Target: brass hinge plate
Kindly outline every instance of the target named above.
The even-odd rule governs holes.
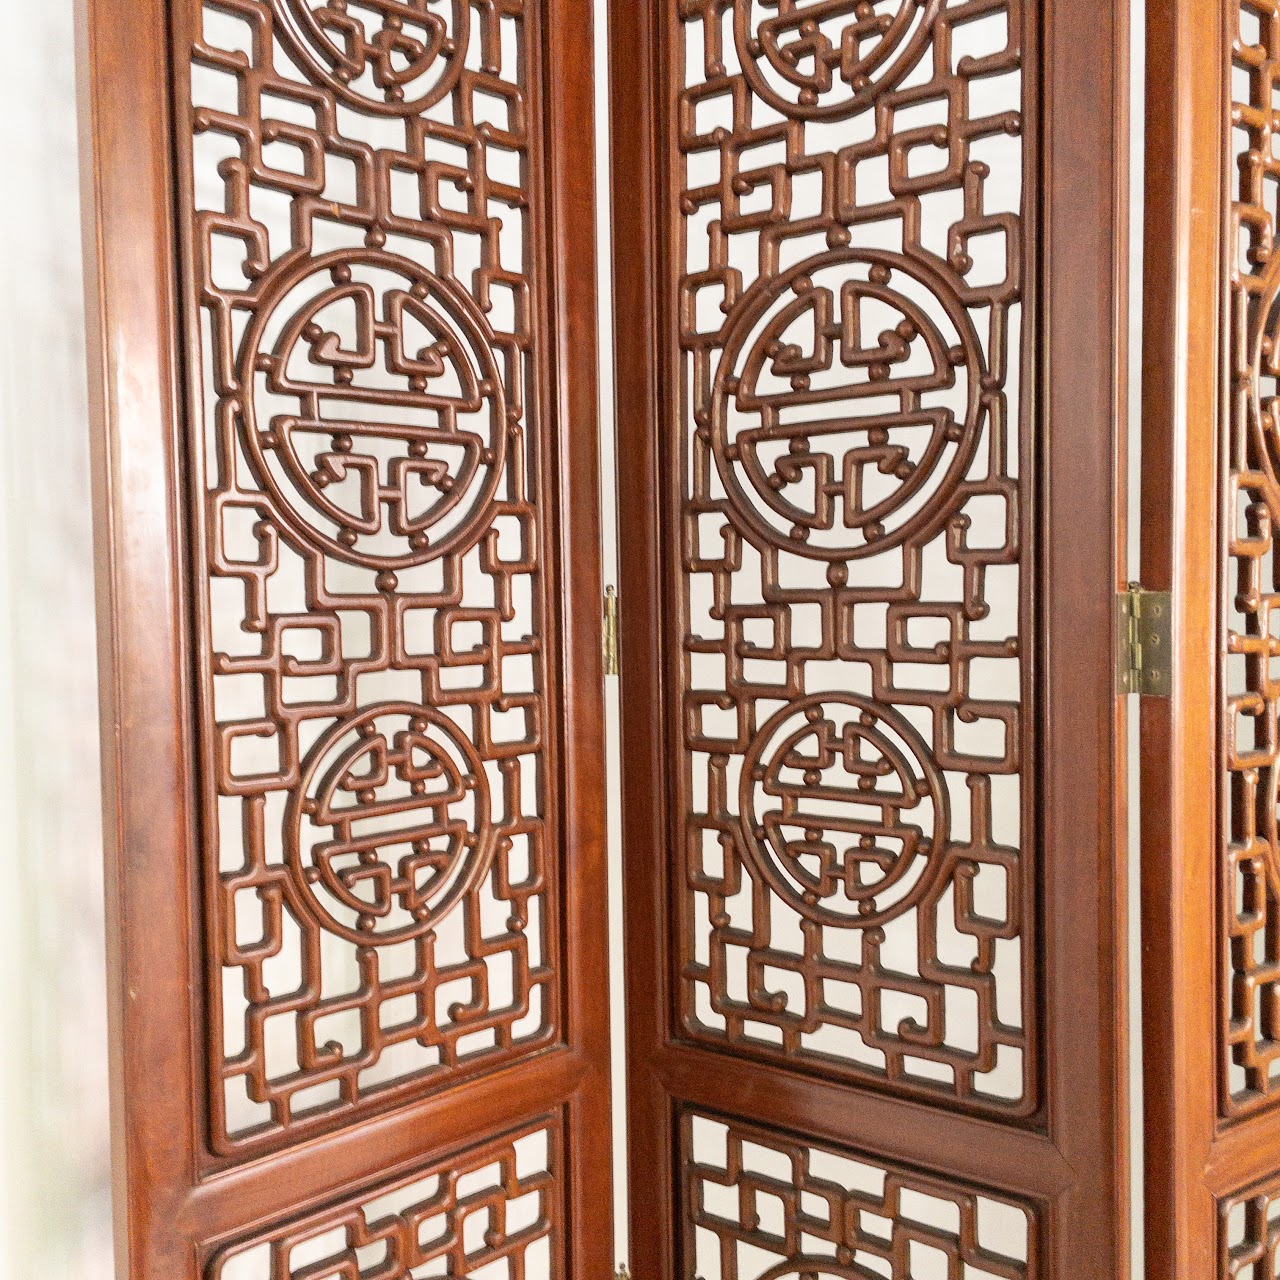
[[[616,589],[611,585],[606,588],[603,604],[603,654],[605,675],[616,677],[619,673],[618,628],[619,610]]]
[[[1131,583],[1128,589],[1119,594],[1117,612],[1117,683],[1120,694],[1137,694],[1143,696],[1170,697],[1172,693],[1172,601],[1170,592],[1145,591],[1139,584]]]
[[[616,1270],[614,1280],[631,1280],[631,1274],[626,1263],[621,1263]]]

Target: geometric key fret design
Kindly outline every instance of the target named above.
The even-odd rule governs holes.
[[[1280,828],[1276,789],[1280,774],[1280,685],[1276,680],[1280,641],[1280,566],[1275,547],[1275,527],[1280,515],[1280,438],[1277,434],[1277,333],[1275,234],[1280,189],[1274,156],[1278,122],[1273,91],[1280,66],[1280,7],[1272,0],[1244,0],[1230,8],[1238,17],[1231,58],[1230,159],[1227,174],[1232,228],[1224,243],[1237,249],[1225,259],[1229,303],[1224,312],[1224,341],[1231,389],[1224,406],[1228,477],[1223,510],[1222,596],[1226,623],[1222,736],[1225,833],[1222,862],[1220,952],[1226,994],[1221,1014],[1224,1045],[1220,1108],[1224,1116],[1244,1115],[1280,1103]]]
[[[210,1141],[221,1155],[248,1154],[351,1119],[412,1089],[422,1093],[511,1062],[559,1039],[551,720],[547,703],[550,601],[542,494],[549,437],[538,408],[545,377],[535,336],[545,286],[538,273],[542,202],[539,6],[529,0],[349,0],[204,0],[194,17],[177,118],[185,123],[183,250],[191,393],[186,434],[192,525],[193,652],[204,799],[201,837]]]
[[[418,1276],[485,1277],[494,1280],[551,1280],[564,1274],[564,1179],[559,1121],[545,1122],[474,1148],[350,1200],[218,1251],[205,1270],[207,1280],[402,1280]]]
[[[1280,1179],[1264,1184],[1220,1203],[1220,1274],[1223,1280],[1274,1280],[1280,1273]]]
[[[1028,1209],[994,1193],[920,1174],[843,1150],[814,1146],[734,1120],[722,1120],[690,1112],[681,1119],[680,1136],[684,1183],[681,1230],[685,1280],[764,1280],[768,1277],[838,1276],[892,1280],[1028,1280],[1036,1274],[1036,1216]]]
[[[669,154],[679,200],[670,253],[681,388],[671,470],[682,490],[671,565],[682,628],[679,805],[684,824],[678,912],[679,1022],[685,1037],[805,1070],[1010,1115],[1036,1107],[1035,743],[1032,738],[1036,420],[1023,318],[1027,241],[1021,184],[1034,169],[1034,141],[1022,137],[1024,99],[1037,91],[1023,67],[1023,6],[1016,0],[878,0],[677,0],[679,106]]]

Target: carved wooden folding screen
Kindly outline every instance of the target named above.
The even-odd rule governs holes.
[[[622,639],[631,970],[632,1222],[636,1276],[752,1280],[781,1275],[1115,1277],[1125,1250],[1116,817],[1119,810],[1112,618],[1117,582],[1118,154],[1125,44],[1120,12],[1004,0],[616,0],[614,120],[624,565]]]
[[[1118,541],[1121,15],[1012,0],[618,0],[614,7],[626,805],[634,1268],[638,1279],[752,1280],[784,1275],[1111,1278],[1125,1253],[1120,742],[1113,660]],[[114,858],[110,913],[122,1273],[132,1280],[372,1280],[469,1275],[527,1280],[606,1273],[609,1220],[593,314],[590,5],[578,0],[89,0],[85,11],[92,288],[97,305],[104,700]]]
[[[1144,932],[1150,964],[1144,967],[1147,1042],[1161,1047],[1147,1072],[1148,1202],[1164,1209],[1147,1217],[1149,1276],[1272,1279],[1280,1266],[1280,841],[1277,837],[1276,557],[1277,469],[1276,374],[1277,71],[1280,67],[1280,7],[1269,0],[1164,0],[1149,6],[1148,126],[1152,150],[1167,159],[1148,171],[1144,576],[1151,586],[1174,586],[1176,661],[1174,700],[1144,705]]]
[[[602,772],[593,339],[591,96],[588,10],[567,0],[350,0],[95,0],[85,12],[92,181],[91,248],[101,347],[100,483],[106,725],[116,863],[111,900],[122,1277],[272,1280],[325,1276],[601,1274],[610,1265],[603,967]]]

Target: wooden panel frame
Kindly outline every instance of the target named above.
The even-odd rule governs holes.
[[[1218,920],[1222,904],[1223,746],[1219,727],[1223,702],[1222,514],[1227,483],[1223,418],[1228,373],[1223,354],[1228,202],[1233,180],[1228,152],[1229,30],[1236,6],[1228,0],[1147,0],[1147,152],[1143,370],[1142,575],[1145,586],[1173,591],[1173,698],[1143,700],[1141,726],[1143,807],[1142,828],[1146,1253],[1149,1280],[1189,1280],[1226,1274],[1223,1209],[1280,1168],[1280,1108],[1273,1106],[1227,1121],[1219,1115],[1219,1082],[1226,1068],[1220,1011],[1227,999]]]
[[[866,1089],[830,1084],[678,1042],[671,1031],[669,793],[670,755],[662,728],[671,715],[662,648],[665,634],[659,433],[673,417],[659,344],[671,303],[664,284],[660,150],[672,93],[657,59],[662,0],[612,0],[613,192],[619,436],[624,841],[628,951],[628,1051],[633,1269],[637,1280],[672,1280],[677,1276],[675,1110],[682,1103],[713,1109],[730,1099],[736,1115],[1032,1198],[1042,1211],[1044,1276],[1112,1280],[1129,1274],[1129,1199],[1127,1129],[1126,815],[1124,723],[1114,681],[1114,611],[1124,563],[1127,240],[1128,4],[1106,0],[1084,20],[1065,0],[1043,2],[1040,332],[1045,465],[1053,483],[1041,497],[1041,581],[1048,584],[1041,621],[1043,916],[1044,1104],[1027,1125],[999,1123]]]
[[[563,582],[559,624],[564,747],[561,774],[565,932],[572,939],[563,974],[568,1043],[524,1063],[378,1115],[363,1124],[220,1173],[203,1173],[192,957],[195,756],[191,736],[179,437],[182,422],[175,292],[175,187],[169,103],[169,4],[187,0],[78,0],[82,159],[98,584],[107,875],[108,982],[117,1268],[122,1280],[196,1280],[199,1248],[394,1176],[475,1136],[473,1115],[485,1115],[485,1133],[499,1133],[525,1116],[564,1112],[570,1173],[566,1231],[571,1276],[612,1272],[607,952],[603,905],[606,878],[595,335],[594,162],[589,146],[593,109],[591,20],[583,0],[547,0],[543,57],[559,100],[546,136],[550,232],[546,250],[555,352],[551,407],[562,427],[552,468]]]
[[[1174,697],[1141,700],[1143,814],[1141,827],[1146,1251],[1149,1280],[1216,1275],[1216,1208],[1204,1178],[1216,1121],[1217,991],[1213,880],[1216,861],[1216,806],[1203,800],[1216,793],[1216,611],[1217,539],[1203,536],[1216,528],[1218,469],[1216,465],[1217,380],[1192,374],[1212,367],[1217,347],[1222,146],[1219,74],[1221,0],[1147,0],[1147,171],[1145,207],[1142,524],[1142,579],[1152,590],[1173,590]]]

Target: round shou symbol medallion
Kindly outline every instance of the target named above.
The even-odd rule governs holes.
[[[734,7],[735,38],[742,67],[752,91],[781,113],[803,119],[836,118],[866,107],[879,93],[896,87],[918,61],[931,40],[934,21],[947,0],[743,0]]]
[[[285,831],[289,864],[309,906],[324,928],[360,945],[385,945],[429,932],[478,883],[490,863],[494,845],[487,780],[480,757],[451,721],[433,709],[409,704],[383,704],[335,725],[315,746],[288,805]]]
[[[781,548],[813,558],[844,562],[878,553],[909,538],[928,538],[951,511],[947,502],[973,460],[982,424],[984,370],[980,341],[962,305],[938,272],[893,253],[845,248],[824,253],[759,286],[740,302],[717,369],[708,412],[698,414],[698,425],[708,427],[718,470],[733,509],[750,531]]]
[[[306,70],[348,102],[379,114],[405,116],[418,115],[450,93],[462,73],[469,35],[470,11],[468,0],[272,0],[277,20],[285,41]]]
[[[944,782],[921,737],[892,709],[854,695],[834,693],[808,696],[780,710],[759,730],[749,747],[742,767],[739,799],[742,836],[748,858],[775,893],[803,915],[822,924],[840,927],[871,927],[905,912],[927,892],[939,871],[950,822]]]
[[[303,541],[346,561],[383,571],[418,564],[474,543],[488,526],[487,514],[504,465],[510,421],[501,375],[482,318],[473,301],[457,287],[397,256],[372,250],[338,251],[290,265],[270,286],[246,333],[241,364],[243,438],[250,465],[284,521]]]
[[[847,1245],[837,1247],[836,1256],[805,1255],[789,1258],[776,1264],[758,1276],[757,1280],[840,1280],[865,1280],[870,1273],[857,1264],[855,1251]]]

